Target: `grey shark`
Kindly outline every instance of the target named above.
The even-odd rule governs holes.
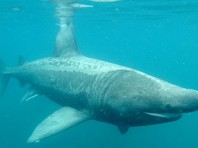
[[[21,84],[30,84],[31,86],[28,91],[22,99],[22,101],[26,101],[40,95],[44,95],[58,104],[62,107],[50,115],[37,126],[28,140],[29,143],[39,141],[50,136],[89,120],[96,120],[112,124],[118,127],[121,133],[125,134],[130,127],[158,124],[174,121],[180,119],[183,113],[191,112],[198,110],[198,91],[195,90],[182,88],[136,70],[126,67],[95,59],[86,57],[81,54],[78,48],[73,31],[72,23],[62,25],[56,39],[56,44],[54,52],[54,56],[27,63],[20,57],[19,67],[11,68],[6,67],[1,61],[0,68],[0,92],[2,95],[10,77],[15,78],[19,80]]]

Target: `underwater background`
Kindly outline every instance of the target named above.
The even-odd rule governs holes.
[[[116,2],[102,3],[98,3],[85,0],[80,0],[77,2],[93,5],[93,8],[85,8],[76,10],[74,20],[74,27],[79,48],[84,55],[94,58],[130,67],[183,87],[190,88],[198,90],[198,0],[124,0]],[[27,144],[26,141],[34,128],[40,122],[47,116],[59,108],[59,106],[43,96],[25,103],[21,104],[20,101],[28,87],[21,88],[17,80],[11,79],[4,96],[0,98],[0,148],[41,148],[45,147],[52,148],[143,148],[198,148],[198,112],[186,114],[179,121],[163,124],[150,126],[130,128],[127,134],[121,135],[115,126],[95,121],[89,121],[70,129],[55,136],[43,140],[39,143]],[[31,61],[52,55],[54,46],[55,38],[59,28],[57,16],[55,14],[55,4],[46,0],[0,0],[0,59],[9,66],[17,66],[19,54],[24,56],[27,61]]]

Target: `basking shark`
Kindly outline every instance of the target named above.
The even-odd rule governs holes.
[[[50,115],[39,124],[34,130],[28,140],[29,143],[36,142],[82,123],[89,120],[96,120],[112,124],[118,127],[118,128],[123,135],[131,127],[158,124],[174,121],[180,119],[183,113],[191,112],[198,110],[198,91],[190,89],[186,89],[169,83],[134,69],[107,62],[84,56],[80,52],[74,35],[72,22],[70,21],[60,25],[60,30],[57,35],[54,53],[54,56],[27,63],[21,58],[20,58],[18,67],[9,68],[4,66],[3,62],[0,62],[0,93],[3,94],[9,79],[11,77],[19,80],[21,84],[30,84],[31,87],[22,99],[22,101],[26,101],[40,95],[44,95],[58,104],[62,107]]]

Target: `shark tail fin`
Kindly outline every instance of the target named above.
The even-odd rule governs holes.
[[[4,73],[6,70],[6,68],[3,62],[0,60],[0,96],[2,96],[5,90],[9,80],[9,76]]]

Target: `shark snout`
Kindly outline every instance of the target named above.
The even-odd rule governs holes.
[[[198,91],[190,89],[187,89],[179,98],[178,105],[181,111],[184,113],[190,112],[198,110]]]

